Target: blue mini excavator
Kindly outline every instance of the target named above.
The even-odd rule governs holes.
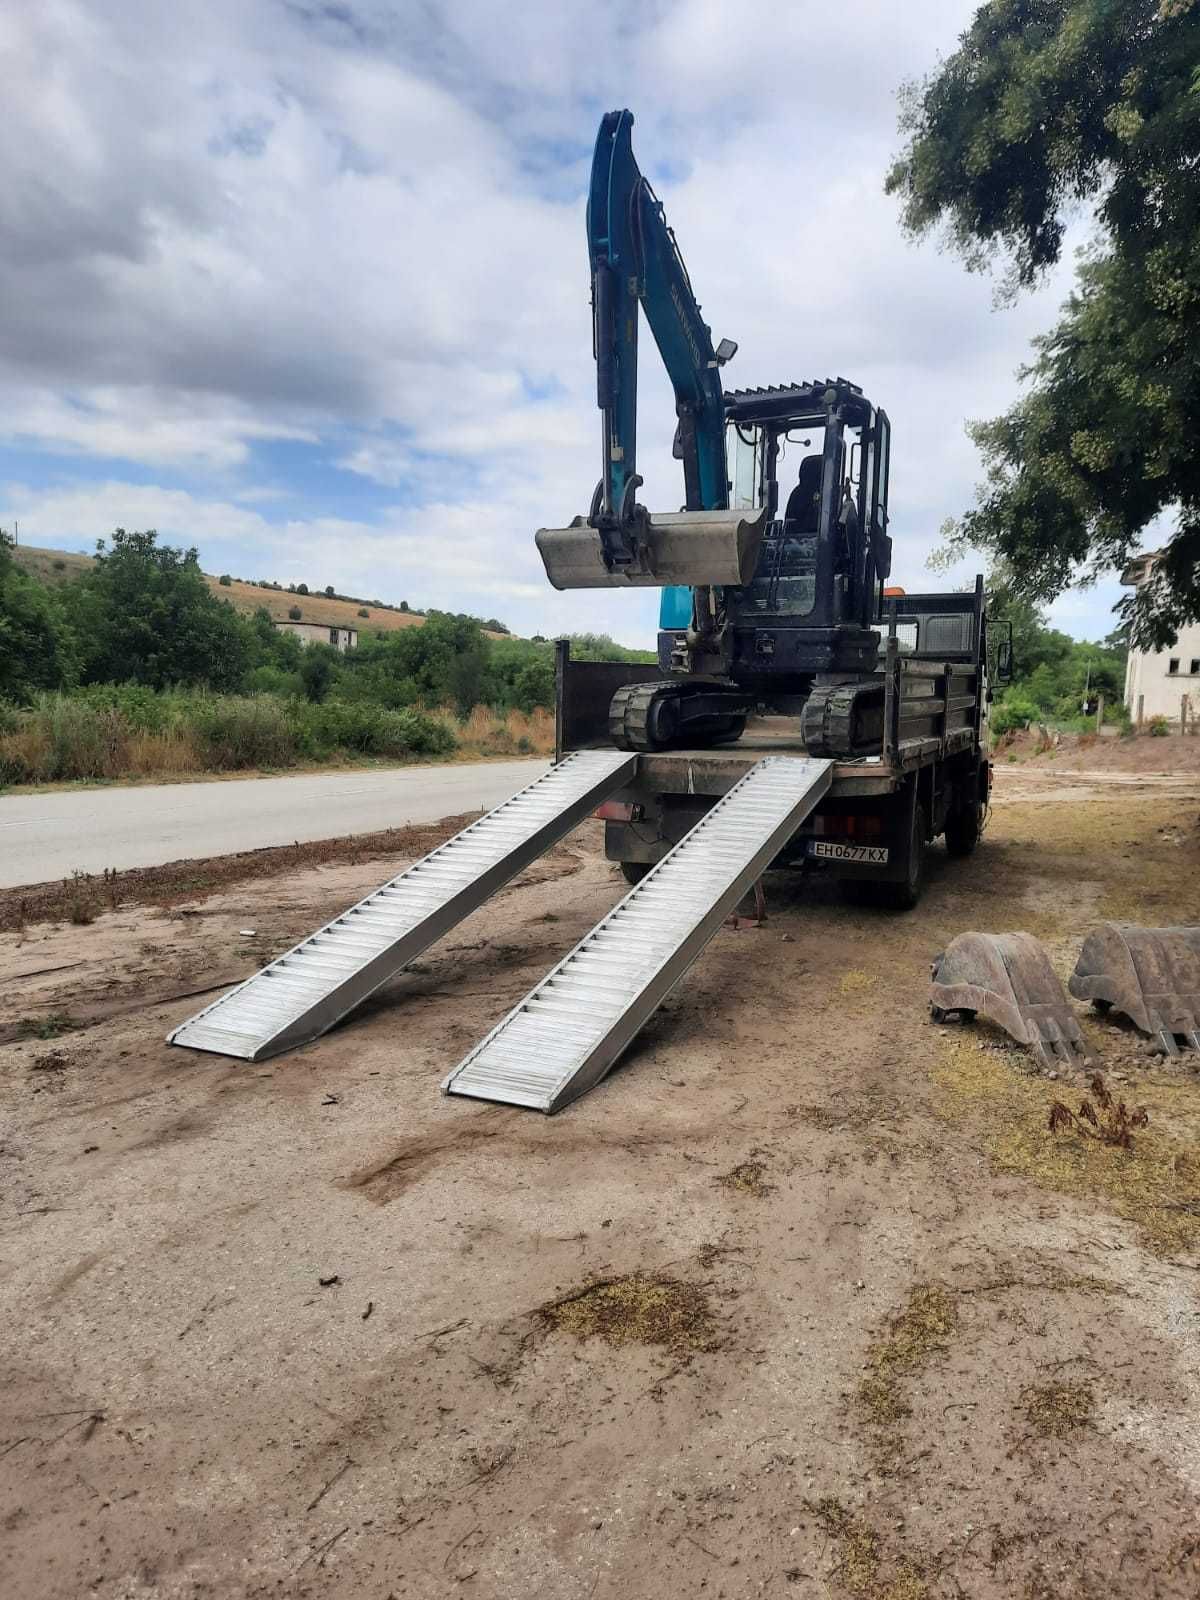
[[[804,742],[813,755],[838,756],[879,747],[884,693],[875,669],[882,588],[890,568],[887,505],[890,430],[887,416],[845,379],[724,392],[720,370],[737,352],[731,339],[714,346],[664,210],[636,163],[631,146],[632,113],[624,109],[603,116],[594,152],[587,214],[598,404],[602,413],[603,466],[589,512],[564,528],[539,530],[535,538],[550,582],[557,588],[656,586],[662,588],[659,641],[660,681],[624,686],[611,702],[610,731],[617,748],[642,751],[703,747],[738,739],[752,709],[799,717]],[[651,514],[637,501],[636,402],[639,303],[646,317],[673,386],[678,420],[673,453],[683,466],[685,505],[679,513]]]

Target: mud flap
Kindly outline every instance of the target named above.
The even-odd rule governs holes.
[[[957,936],[934,962],[930,1003],[936,1020],[948,1012],[980,1016],[998,1026],[1035,1053],[1046,1066],[1084,1063],[1091,1055],[1066,994],[1041,944],[1026,932],[995,934],[971,932]]]
[[[1085,941],[1069,983],[1071,993],[1106,1010],[1110,1007],[1128,1017],[1141,1032],[1157,1039],[1167,1055],[1179,1055],[1179,1042],[1200,1051],[1200,927],[1146,928],[1109,922],[1099,926]]]

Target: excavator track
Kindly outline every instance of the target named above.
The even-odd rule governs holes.
[[[667,750],[673,748],[701,748],[738,739],[744,729],[749,709],[745,693],[734,686],[713,680],[683,678],[627,685],[617,691],[609,706],[609,735],[617,749],[641,752]]]
[[[815,685],[804,705],[801,714],[801,734],[809,755],[832,758],[879,751],[882,743],[884,700],[884,685],[880,682]]]

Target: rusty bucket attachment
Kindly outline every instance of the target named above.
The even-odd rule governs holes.
[[[1069,984],[1071,993],[1103,1010],[1113,1009],[1127,1016],[1141,1032],[1157,1039],[1166,1055],[1179,1055],[1179,1042],[1200,1051],[1200,927],[1150,928],[1108,922],[1100,925],[1085,941]]]
[[[935,1021],[943,1021],[947,1013],[956,1012],[969,1019],[978,1015],[1002,1028],[1020,1043],[1028,1046],[1047,1066],[1082,1064],[1091,1054],[1061,983],[1039,941],[1026,932],[999,934],[971,932],[956,936],[934,963],[930,1006]]]
[[[762,512],[700,511],[648,515],[639,523],[635,560],[610,566],[606,563],[604,542],[599,531],[582,515],[566,528],[537,530],[535,538],[550,583],[559,590],[581,588],[745,585],[751,581],[756,567],[768,515]]]

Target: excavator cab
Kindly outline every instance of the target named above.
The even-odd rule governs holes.
[[[886,414],[872,406],[858,387],[842,380],[733,392],[725,395],[731,509],[768,518],[754,575],[748,584],[726,586],[722,593],[726,670],[740,683],[769,681],[787,693],[795,680],[817,672],[869,670],[875,655],[881,590],[890,569],[891,542],[886,529],[891,427]]]

